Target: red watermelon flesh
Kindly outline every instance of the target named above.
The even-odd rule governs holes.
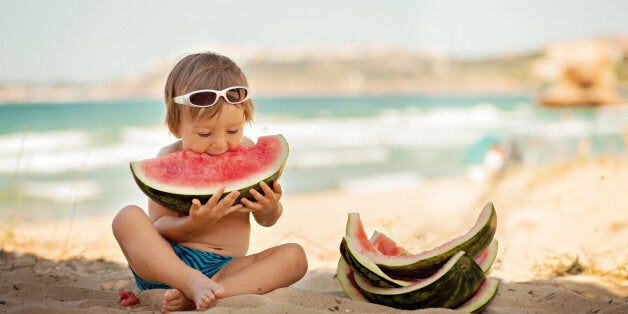
[[[385,234],[381,232],[375,231],[373,235],[371,236],[370,241],[373,246],[381,253],[388,256],[398,256],[411,255],[411,253],[401,247],[397,245],[397,243]]]
[[[375,231],[370,239],[370,243],[382,254],[388,256],[401,256],[412,255],[412,253],[399,246],[395,241],[382,232]],[[480,254],[474,260],[482,269],[486,273],[489,271],[494,261],[495,261],[498,249],[498,239],[493,239],[490,245]]]
[[[261,136],[255,145],[248,147],[242,146],[220,155],[201,154],[188,150],[180,151],[161,157],[134,162],[130,164],[132,172],[137,184],[144,193],[152,199],[163,206],[184,214],[188,212],[192,199],[197,198],[204,203],[222,187],[225,187],[224,195],[236,190],[241,192],[241,197],[252,199],[248,191],[252,188],[259,188],[258,184],[263,181],[270,185],[279,177],[287,159],[289,150],[288,143],[282,135]]]

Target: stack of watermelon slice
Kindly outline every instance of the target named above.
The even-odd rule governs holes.
[[[441,307],[470,312],[481,312],[490,302],[497,292],[498,280],[485,277],[496,258],[498,246],[497,241],[494,237],[497,220],[493,204],[489,202],[483,209],[473,227],[465,234],[431,250],[417,254],[413,254],[400,247],[391,239],[381,232],[376,232],[368,239],[358,213],[350,213],[347,221],[346,234],[341,241],[340,248],[341,257],[338,264],[337,277],[343,290],[351,299],[380,304],[401,309],[415,309]]]

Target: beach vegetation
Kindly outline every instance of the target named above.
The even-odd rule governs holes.
[[[540,262],[537,262],[532,266],[538,278],[545,278],[547,279],[560,277],[577,275],[594,276],[607,279],[609,281],[625,285],[628,280],[628,264],[624,261],[616,259],[615,254],[617,250],[628,250],[628,245],[626,247],[607,252],[595,252],[584,251],[579,254],[573,253],[554,253],[547,256]]]

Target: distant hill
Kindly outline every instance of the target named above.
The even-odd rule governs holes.
[[[528,71],[528,65],[533,56],[512,56],[488,60],[456,60],[437,55],[427,55],[409,51],[367,51],[363,53],[346,56],[322,55],[324,56],[309,55],[285,60],[277,59],[267,59],[251,60],[243,65],[253,87],[262,94],[279,95],[330,95],[386,94],[449,93],[499,93],[518,92],[533,88]]]
[[[541,84],[530,72],[530,63],[540,53],[516,54],[487,59],[454,59],[441,55],[424,53],[410,50],[371,48],[356,48],[341,50],[306,50],[282,52],[265,51],[239,56],[232,56],[243,69],[256,96],[303,96],[413,94],[436,93],[459,94],[533,93]],[[34,86],[10,85],[0,86],[0,103],[15,102],[47,102],[96,101],[126,99],[160,99],[163,95],[163,87],[167,74],[175,61],[169,59],[137,77],[100,84]],[[627,80],[628,68],[625,61],[620,70],[620,79]]]

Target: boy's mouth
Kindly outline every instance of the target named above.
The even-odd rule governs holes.
[[[228,150],[228,148],[224,149],[216,150],[207,151],[206,153],[210,155],[221,155],[227,152]]]

